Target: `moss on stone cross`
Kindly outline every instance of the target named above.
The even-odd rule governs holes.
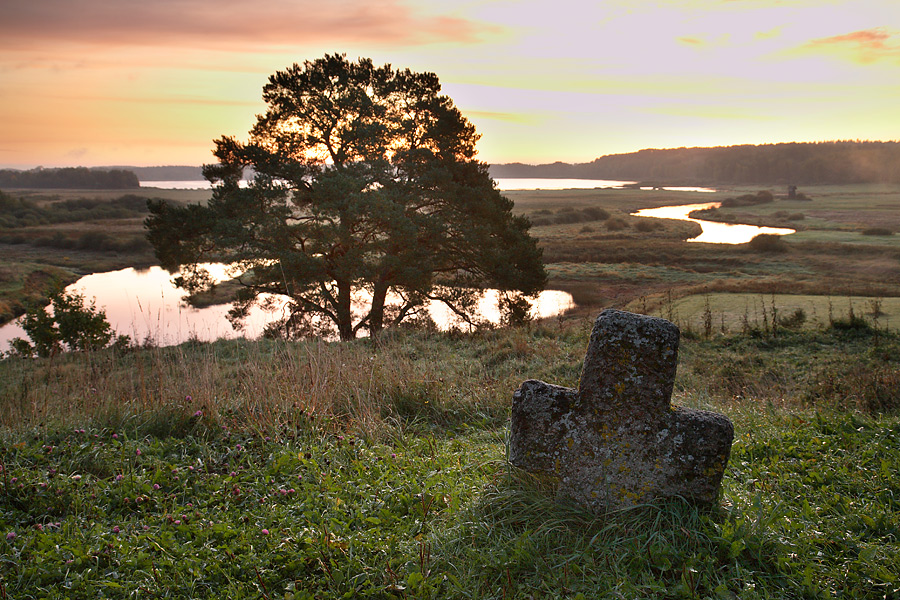
[[[560,496],[570,498],[596,511],[643,503],[658,498],[679,496],[706,505],[716,501],[733,439],[733,426],[726,416],[711,412],[671,406],[680,330],[667,320],[615,310],[604,310],[595,321],[578,391],[529,379],[513,395],[510,447],[510,463],[529,471],[550,474],[556,477]]]

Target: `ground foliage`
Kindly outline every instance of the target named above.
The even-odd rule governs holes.
[[[683,340],[675,403],[723,411],[735,422],[736,438],[718,507],[708,512],[676,500],[598,516],[553,500],[546,482],[512,468],[503,459],[509,392],[525,373],[568,386],[576,384],[589,324],[542,325],[470,335],[397,332],[382,339],[376,352],[370,344],[287,344],[275,341],[190,344],[175,348],[73,354],[42,361],[2,360],[3,429],[0,462],[0,586],[9,598],[108,597],[261,598],[886,598],[900,593],[900,492],[895,475],[900,469],[900,423],[897,405],[866,406],[846,400],[844,387],[815,384],[822,380],[851,382],[846,374],[866,367],[896,374],[897,335],[848,323],[823,329],[752,333]],[[759,383],[736,394],[716,388],[715,358]],[[61,395],[70,412],[24,411],[25,403],[48,407]],[[123,388],[128,373],[139,373],[146,387]],[[219,372],[191,363],[220,362]],[[804,384],[794,389],[781,384],[792,378]],[[800,381],[813,365],[822,373]]]

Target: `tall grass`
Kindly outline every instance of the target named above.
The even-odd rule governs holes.
[[[542,374],[572,383],[577,376],[581,350],[562,348],[552,325],[505,333],[489,332],[474,336],[403,331],[383,336],[376,346],[369,340],[340,344],[313,340],[294,343],[275,340],[188,343],[175,347],[134,349],[123,353],[111,351],[59,355],[50,359],[28,360],[12,357],[0,362],[0,425],[9,428],[40,425],[50,426],[85,420],[101,424],[145,423],[189,417],[199,411],[220,424],[231,421],[269,430],[302,416],[348,424],[361,431],[376,432],[385,422],[426,420],[446,427],[472,420],[499,422],[505,417],[507,400],[521,378]],[[574,330],[562,335],[562,340],[585,335]]]

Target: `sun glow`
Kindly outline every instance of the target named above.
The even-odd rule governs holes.
[[[479,158],[491,162],[588,161],[600,155],[646,148],[843,139],[900,139],[900,15],[895,0],[762,0],[751,2],[648,0],[613,0],[593,5],[564,0],[551,7],[539,0],[485,1],[455,5],[397,0],[376,5],[355,0],[343,0],[338,7],[303,5],[301,18],[296,3],[278,0],[254,8],[252,20],[242,11],[211,10],[209,0],[185,0],[177,14],[164,3],[116,4],[91,0],[75,4],[36,0],[7,7],[1,25],[0,165],[200,164],[211,161],[212,140],[226,134],[245,140],[256,114],[264,110],[259,92],[272,72],[335,50],[404,68],[438,73],[447,93],[481,133]]]

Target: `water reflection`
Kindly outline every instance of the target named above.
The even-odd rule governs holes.
[[[118,334],[129,335],[135,342],[152,341],[159,346],[176,345],[191,339],[210,341],[221,338],[259,337],[268,323],[284,317],[285,297],[269,296],[273,301],[269,311],[255,306],[249,314],[242,331],[235,331],[225,317],[231,305],[218,305],[195,309],[184,303],[184,291],[177,288],[171,282],[172,276],[159,266],[139,271],[132,268],[112,272],[98,273],[86,276],[66,288],[84,295],[89,300],[96,297],[98,306],[106,311],[107,319]],[[571,295],[562,291],[549,290],[542,293],[534,304],[531,314],[537,318],[545,318],[560,314],[574,305]],[[445,330],[457,324],[452,315],[441,303],[431,303],[427,308],[429,314],[439,328]],[[494,323],[500,321],[497,306],[498,293],[492,289],[479,304],[480,316]],[[16,337],[28,338],[17,321],[0,327],[0,351],[8,350],[10,340]],[[229,273],[225,265],[208,265],[208,270],[219,281],[226,279]],[[358,295],[359,302],[365,302],[365,295]]]
[[[705,203],[643,209],[631,214],[635,216],[661,218],[690,221],[697,223],[702,227],[702,234],[686,241],[693,242],[698,242],[728,244],[740,244],[749,242],[755,236],[761,234],[786,235],[796,233],[794,229],[785,228],[763,227],[751,225],[722,223],[692,218],[687,215],[693,211],[719,207],[722,203],[717,202]]]

